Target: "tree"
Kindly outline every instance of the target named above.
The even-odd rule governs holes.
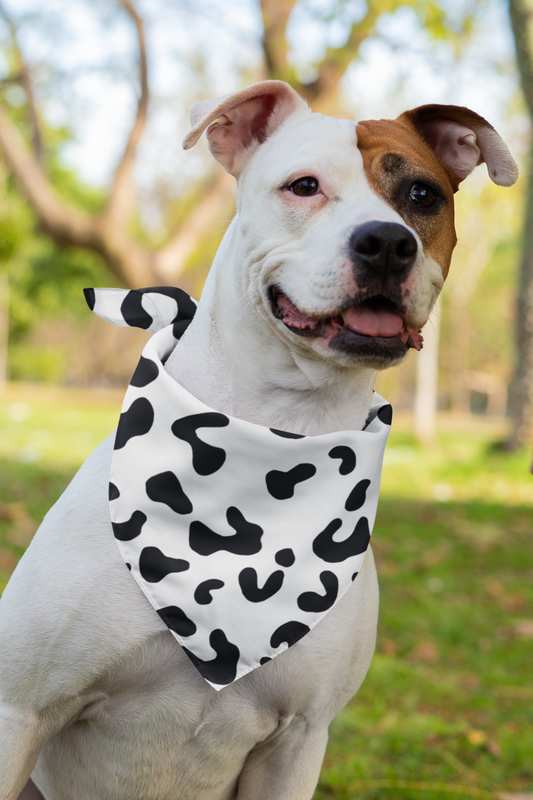
[[[517,361],[514,375],[509,388],[509,397],[510,409],[513,426],[511,436],[506,445],[511,450],[533,438],[533,138],[531,136],[528,155],[527,188],[519,279],[516,302],[516,331]],[[531,41],[533,34],[533,2],[529,0],[509,0],[509,10],[516,51],[517,64],[523,93],[531,123],[533,126],[533,53]]]
[[[135,27],[139,53],[138,69],[139,93],[136,116],[121,158],[115,172],[104,207],[92,214],[75,207],[57,192],[47,171],[40,130],[40,115],[35,102],[30,70],[19,47],[16,24],[0,9],[10,28],[15,57],[10,79],[23,86],[27,99],[27,120],[32,132],[25,140],[16,124],[0,105],[0,145],[9,167],[33,209],[43,231],[59,244],[86,248],[99,254],[120,282],[128,286],[143,286],[176,280],[185,267],[208,220],[215,216],[222,203],[227,202],[229,184],[225,175],[219,173],[210,188],[166,241],[158,247],[150,245],[150,236],[137,237],[132,234],[132,221],[136,208],[134,169],[138,145],[146,125],[149,102],[149,82],[147,48],[143,22],[132,0],[109,0],[119,5]],[[428,0],[406,0],[402,5],[393,0],[368,0],[361,16],[355,20],[352,5],[344,0],[334,2],[328,14],[315,8],[310,0],[260,0],[263,25],[262,50],[264,61],[264,77],[286,80],[294,86],[316,111],[330,111],[334,109],[341,80],[350,64],[358,55],[360,45],[368,36],[376,35],[379,18],[397,10],[399,5],[411,7],[435,38],[442,37],[446,32],[446,14],[442,7]],[[297,5],[319,15],[325,24],[334,19],[344,19],[345,42],[337,47],[326,47],[322,57],[314,67],[314,78],[304,81],[291,63],[287,31],[292,12]],[[472,14],[462,22],[468,27]]]

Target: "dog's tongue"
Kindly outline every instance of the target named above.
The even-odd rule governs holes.
[[[405,325],[401,316],[391,311],[383,310],[375,310],[365,307],[351,307],[344,312],[343,317],[345,325],[357,333],[371,337],[393,337],[399,334]]]

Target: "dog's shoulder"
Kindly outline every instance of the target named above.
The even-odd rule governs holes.
[[[108,501],[108,481],[114,438],[114,433],[100,444],[80,469],[64,493],[50,510],[18,565],[3,595],[0,613],[0,643],[8,663],[4,665],[6,673],[20,674],[17,665],[24,662],[29,684],[23,691],[37,690],[41,703],[56,701],[54,697],[45,697],[48,688],[63,693],[78,692],[80,688],[140,647],[160,629],[166,633],[166,628],[149,605],[132,579],[117,549],[110,521]],[[38,667],[40,681],[30,679]]]

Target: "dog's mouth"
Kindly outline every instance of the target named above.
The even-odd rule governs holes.
[[[330,348],[353,355],[378,356],[390,359],[398,358],[405,354],[409,348],[422,350],[423,340],[420,330],[408,327],[404,317],[404,310],[392,300],[379,294],[353,302],[330,316],[320,317],[307,314],[299,309],[279,287],[273,286],[270,290],[270,298],[273,315],[284,323],[287,328],[297,335],[323,339]]]

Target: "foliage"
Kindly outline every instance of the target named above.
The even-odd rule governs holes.
[[[69,317],[78,322],[86,321],[89,317],[82,290],[86,286],[104,285],[109,281],[108,274],[99,258],[92,253],[79,249],[63,249],[41,237],[34,242],[33,252],[28,252],[27,257],[17,270],[11,272],[11,283],[12,297],[10,317],[12,344],[15,345],[38,323],[60,317]]]
[[[458,431],[442,420],[438,443],[426,451],[407,433],[407,419],[395,421],[386,455],[382,491],[373,540],[380,579],[381,599],[377,650],[370,672],[356,697],[332,724],[328,750],[315,800],[350,800],[361,796],[383,800],[392,796],[437,800],[455,787],[494,791],[528,792],[533,788],[530,753],[533,749],[530,659],[533,630],[533,593],[531,547],[531,522],[533,511],[533,479],[528,472],[529,453],[502,454],[491,447],[503,431],[482,421]],[[26,389],[13,387],[0,404],[0,589],[27,546],[40,519],[63,490],[80,462],[115,426],[120,404],[118,395],[41,390],[38,398]],[[444,791],[418,792],[419,783],[445,783]],[[404,790],[387,788],[387,783],[408,782]]]
[[[28,342],[27,337],[36,326],[59,317],[68,318],[78,324],[89,319],[82,292],[83,286],[104,285],[109,282],[108,275],[101,258],[94,253],[77,248],[61,248],[39,230],[36,216],[24,197],[13,177],[8,174],[5,164],[0,164],[0,176],[4,178],[0,188],[0,269],[7,269],[9,284],[9,319],[10,371],[11,377],[61,381],[65,376],[66,356],[59,350],[50,350]],[[46,146],[47,167],[56,191],[77,208],[97,213],[102,208],[103,196],[101,192],[80,182],[74,172],[61,163],[60,150],[71,137],[69,130],[43,124],[41,129]],[[7,98],[6,105],[12,118],[16,121],[27,140],[31,137],[24,106],[9,103],[10,96],[4,88]]]

